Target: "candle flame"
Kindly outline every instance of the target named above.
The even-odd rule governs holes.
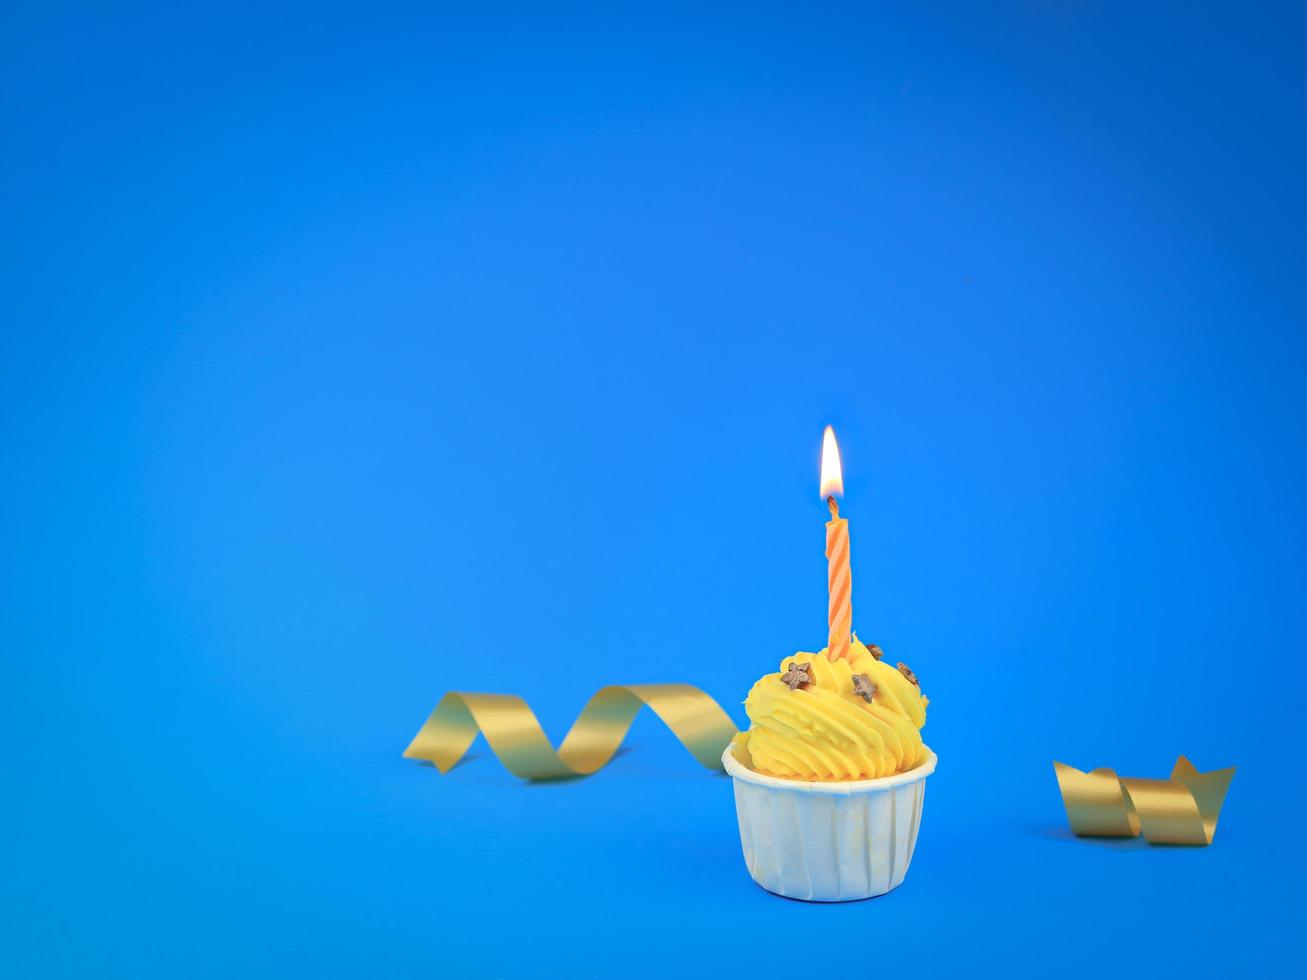
[[[820,492],[823,499],[833,496],[843,496],[842,470],[840,456],[833,428],[828,425],[824,430],[821,460],[821,473]]]

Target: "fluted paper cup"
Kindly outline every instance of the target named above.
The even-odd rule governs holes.
[[[927,760],[911,771],[877,779],[845,782],[810,782],[777,778],[752,771],[737,760],[730,745],[721,758],[733,781],[742,847],[747,868],[754,881],[767,890],[794,899],[829,902],[859,900],[887,893],[903,882],[913,854],[922,812],[926,777],[934,771],[938,757],[927,748]]]

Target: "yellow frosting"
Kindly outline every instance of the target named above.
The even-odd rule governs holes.
[[[927,758],[919,729],[925,724],[926,697],[895,667],[878,660],[854,637],[848,660],[828,661],[824,650],[818,653],[798,653],[782,661],[779,672],[766,675],[755,684],[744,703],[752,726],[736,738],[736,755],[745,765],[768,775],[812,781],[858,780],[881,777],[913,769]],[[780,679],[790,663],[809,664],[812,683],[792,690]],[[871,704],[854,692],[853,676],[864,673],[876,687]]]

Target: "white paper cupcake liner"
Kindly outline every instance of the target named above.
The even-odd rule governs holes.
[[[770,892],[796,899],[832,902],[858,900],[884,894],[902,883],[912,858],[920,822],[926,779],[935,769],[937,758],[929,749],[926,761],[912,771],[878,779],[847,782],[807,782],[770,777],[748,769],[735,759],[732,746],[728,746],[721,760],[733,780],[742,847],[747,868],[754,881]]]

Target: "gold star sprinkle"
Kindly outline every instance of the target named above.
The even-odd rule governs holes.
[[[861,697],[868,703],[872,703],[877,687],[866,674],[856,674],[852,676],[853,692],[855,696]]]
[[[790,662],[785,673],[779,679],[792,690],[812,683],[811,670],[811,664]]]
[[[920,684],[914,672],[903,662],[898,662],[897,668],[906,679],[919,688]]]

